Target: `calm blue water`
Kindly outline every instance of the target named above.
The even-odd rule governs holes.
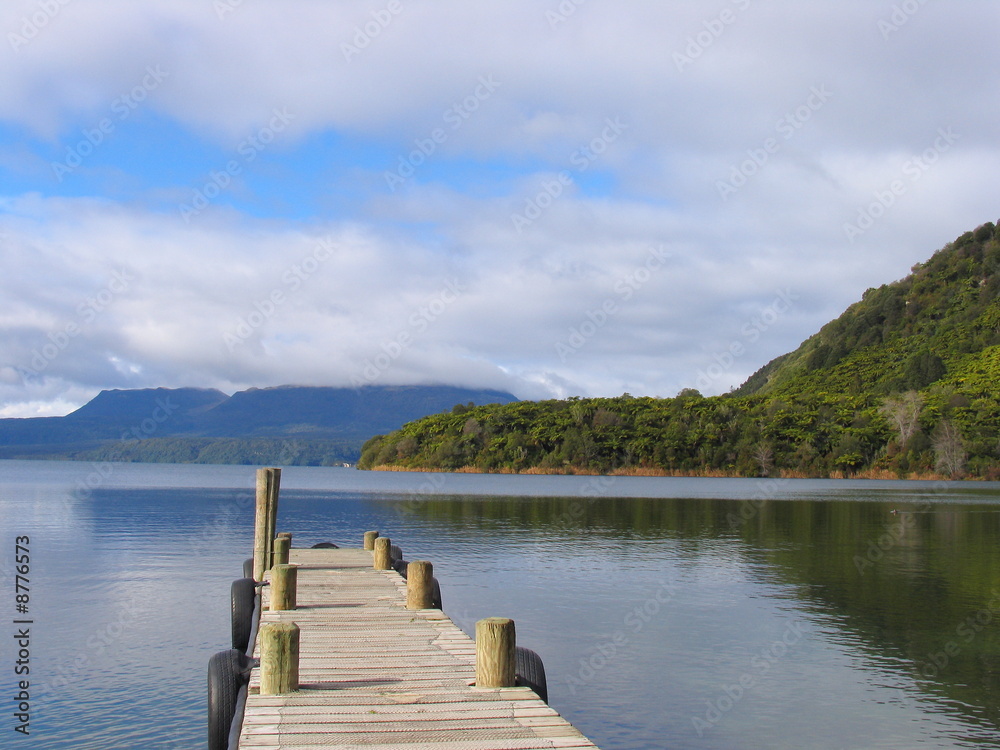
[[[284,469],[278,527],[295,533],[295,547],[328,541],[359,547],[363,531],[376,528],[402,547],[407,559],[430,559],[441,582],[445,611],[468,632],[482,616],[508,616],[516,619],[519,643],[540,652],[548,673],[551,703],[605,750],[665,748],[1000,748],[1000,486],[982,484],[491,476],[366,473],[348,469],[292,468]],[[253,467],[0,461],[0,564],[3,574],[0,748],[196,748],[205,747],[205,671],[210,654],[229,647],[229,587],[252,548]],[[15,537],[30,537],[30,736],[15,733],[17,633],[13,574]]]

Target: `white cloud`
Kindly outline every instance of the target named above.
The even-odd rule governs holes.
[[[559,4],[519,0],[498,4],[401,2],[388,17],[385,2],[236,3],[220,18],[215,5],[197,0],[111,1],[99,4],[67,3],[22,44],[8,35],[0,73],[0,120],[11,140],[0,151],[0,366],[3,413],[50,413],[106,387],[206,385],[226,390],[291,382],[341,385],[376,371],[378,382],[441,382],[509,388],[520,394],[677,393],[739,342],[746,350],[703,390],[724,391],[837,315],[867,287],[896,279],[959,233],[997,216],[993,185],[1000,161],[995,132],[997,51],[991,35],[1000,11],[994,2],[926,3],[887,33],[894,3],[849,2],[610,3],[591,0],[557,23],[547,14]],[[293,116],[254,174],[234,178],[226,197],[255,206],[253,216],[218,202],[186,223],[173,208],[190,197],[208,162],[221,169],[243,139],[267,125],[277,108]],[[64,184],[53,181],[50,163],[142,83],[151,65],[166,71],[114,144],[133,148],[126,159],[109,146]],[[385,175],[438,128],[446,136],[395,192],[386,189]],[[25,1],[0,8],[0,28],[24,38],[40,5]],[[845,231],[895,180],[902,183],[892,204],[857,237]],[[751,341],[746,331],[785,289],[796,303]],[[916,178],[911,165],[939,142],[941,129],[958,134]],[[655,247],[670,255],[642,284],[629,283]],[[589,321],[596,329],[569,353],[559,349]],[[303,194],[314,202],[293,213]]]

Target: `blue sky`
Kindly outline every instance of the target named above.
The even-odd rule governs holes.
[[[289,383],[328,385],[436,383],[503,388],[521,397],[638,394],[670,396],[686,386],[721,394],[813,333],[871,287],[897,279],[960,233],[1000,216],[994,184],[999,165],[996,2],[739,0],[611,3],[604,0],[413,1],[115,0],[11,0],[0,9],[0,286],[0,416],[62,415],[107,388],[200,386],[232,390]]]

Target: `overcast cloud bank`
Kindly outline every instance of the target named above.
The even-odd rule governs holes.
[[[232,391],[252,386],[444,383],[509,390],[521,397],[634,394],[671,396],[684,387],[723,393],[835,317],[868,287],[898,279],[959,233],[1000,216],[994,183],[1000,168],[997,3],[739,0],[697,3],[514,0],[500,4],[406,1],[268,3],[184,0],[7,2],[0,11],[4,64],[0,68],[0,416],[63,414],[105,388],[200,386]]]

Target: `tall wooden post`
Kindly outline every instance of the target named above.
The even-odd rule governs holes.
[[[297,691],[299,687],[299,651],[300,633],[299,628],[294,622],[266,623],[260,629],[260,694],[265,695],[277,695]]]
[[[406,574],[407,590],[406,609],[426,609],[433,608],[433,564],[428,561],[413,561],[408,564]]]
[[[273,561],[274,540],[276,535],[276,525],[278,509],[279,493],[281,472],[281,468],[270,468],[266,470],[270,473],[270,481],[268,485],[269,498],[268,505],[268,524],[267,528],[268,540],[268,558],[269,568]]]
[[[266,468],[257,469],[256,477],[255,530],[254,534],[253,569],[253,578],[257,581],[263,580],[264,572],[268,569],[270,561],[267,529],[268,525],[270,491],[269,493],[270,473]]]
[[[392,568],[391,545],[391,540],[387,537],[380,537],[375,539],[374,554],[374,569],[379,570],[388,570]]]
[[[262,468],[257,470],[256,481],[255,528],[254,543],[254,579],[258,581],[263,580],[263,574],[271,568],[273,552],[273,541],[275,533],[281,468]]]
[[[374,550],[375,540],[379,535],[379,531],[367,531],[364,535],[363,549],[368,550]]]
[[[294,610],[296,606],[297,590],[297,565],[277,564],[272,568],[270,600],[269,610],[273,611]]]
[[[494,617],[476,621],[476,686],[492,688],[503,687],[512,687],[516,685],[516,638],[514,620]]]

